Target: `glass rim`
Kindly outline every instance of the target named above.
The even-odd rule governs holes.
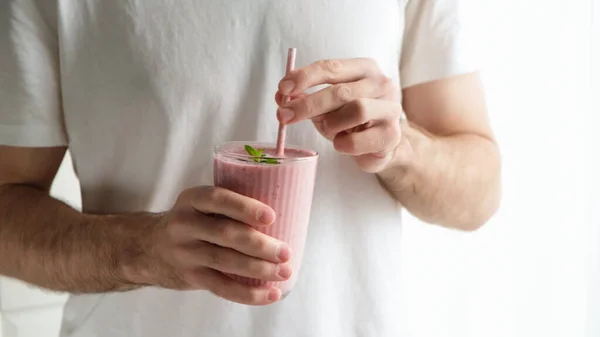
[[[246,161],[250,161],[255,157],[248,154],[244,154],[234,153],[226,150],[225,147],[243,147],[246,145],[250,145],[256,148],[275,148],[276,144],[267,142],[255,141],[231,141],[218,144],[212,148],[215,155],[221,155],[228,158],[234,158]],[[269,156],[269,158],[279,161],[281,163],[287,163],[294,162],[315,160],[319,157],[319,153],[313,150],[310,150],[296,145],[286,144],[286,149],[291,149],[304,151],[312,153],[309,155],[298,157],[289,157]]]

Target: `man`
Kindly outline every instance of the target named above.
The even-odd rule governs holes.
[[[0,159],[0,274],[50,289],[73,293],[65,309],[62,336],[76,337],[93,336],[399,336],[399,284],[400,205],[426,222],[463,230],[474,230],[486,222],[498,207],[500,162],[498,149],[488,123],[483,92],[460,22],[456,0],[360,1],[356,0],[258,1],[99,1],[12,0],[0,4]],[[275,211],[257,201],[212,186],[212,146],[231,140],[275,140],[277,118],[288,126],[288,142],[319,151],[320,161],[302,270],[291,270],[286,263],[294,252],[282,243],[244,225],[267,226],[274,222]],[[82,190],[82,212],[76,211],[47,194],[66,149],[70,150]],[[298,272],[300,277],[294,291],[283,301],[277,288],[245,286],[225,276],[223,272],[271,280],[283,280]],[[297,70],[282,79],[286,51],[289,46],[298,47]],[[282,105],[281,95],[290,95],[294,100]]]

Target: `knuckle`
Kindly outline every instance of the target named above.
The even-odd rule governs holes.
[[[367,102],[365,99],[361,98],[352,101],[353,109],[356,118],[361,124],[366,122],[369,120]]]
[[[189,223],[189,216],[186,211],[178,210],[171,213],[168,221],[169,227],[175,227],[187,224]]]
[[[401,140],[402,136],[401,127],[399,122],[394,122],[396,123],[389,123],[391,124],[389,128],[390,138],[392,139],[392,143],[395,144],[399,144]]]
[[[399,137],[401,133],[401,125],[399,121],[397,120],[393,120],[386,126],[389,133],[393,135]]]
[[[399,94],[401,90],[400,86],[397,82],[390,78],[387,78],[387,82],[389,87],[389,90],[395,94]]]
[[[393,82],[389,77],[382,75],[378,78],[379,85],[384,88],[388,89],[392,86]]]
[[[174,212],[169,218],[165,227],[166,236],[172,240],[177,240],[186,237],[186,229],[189,222],[189,218],[185,212]]]
[[[368,64],[372,66],[372,65],[376,65],[377,64],[374,58],[370,57],[365,57],[361,59],[366,62]]]
[[[211,287],[210,291],[219,297],[235,302],[239,303],[246,304],[242,297],[238,294],[236,290],[232,289],[230,288],[232,287],[222,284],[216,284]]]
[[[386,76],[382,76],[380,80],[380,87],[385,94],[391,94],[392,97],[396,97],[396,95],[400,93],[400,88],[398,84],[391,78]]]
[[[213,285],[210,289],[211,292],[218,296],[235,302],[242,303],[248,303],[247,296],[234,288],[232,286],[227,284],[218,283]]]
[[[181,278],[183,282],[193,289],[199,289],[204,288],[204,279],[201,274],[197,271],[195,270],[187,270],[182,273]]]
[[[201,189],[201,193],[205,195],[209,195],[209,196],[217,190],[218,190],[218,188],[214,186],[203,186]]]
[[[179,222],[172,222],[166,227],[165,231],[166,237],[170,240],[174,241],[179,239],[182,235],[182,227]]]
[[[347,103],[352,100],[352,92],[348,85],[336,85],[334,88],[334,95],[339,101],[343,103]]]
[[[301,68],[301,69],[295,71],[294,74],[296,77],[299,83],[304,83],[308,82],[309,78],[309,74],[305,68]]]
[[[186,259],[185,252],[181,247],[177,246],[166,246],[162,248],[160,253],[164,263],[165,261],[167,266],[173,269],[177,269],[184,266],[184,263]]]
[[[178,201],[187,199],[193,194],[194,190],[193,188],[189,188],[184,190],[179,194]]]
[[[258,218],[258,208],[257,210],[255,206],[250,203],[243,203],[245,204],[241,205],[241,211],[246,217],[250,219],[255,220]]]
[[[377,61],[373,58],[363,58],[367,66],[368,70],[368,72],[372,74],[376,74],[380,72],[379,69],[379,67]]]
[[[265,254],[268,249],[268,244],[266,240],[262,237],[258,235],[254,235],[250,242],[256,251],[260,254]]]
[[[247,233],[252,230],[254,230],[247,226],[236,226],[235,233],[230,233],[228,238],[229,240],[233,245],[236,250],[247,245],[250,240],[249,237],[251,236]]]
[[[226,194],[224,189],[216,187],[207,187],[205,191],[206,195],[212,204],[222,204],[227,202],[227,194]]]
[[[378,71],[379,70],[379,66],[377,61],[373,58],[369,58],[367,59],[370,65],[373,69]]]
[[[207,262],[208,266],[212,268],[219,267],[223,264],[223,260],[221,254],[220,254],[218,249],[212,249],[207,251]]]
[[[250,288],[241,295],[240,296],[241,300],[244,302],[252,304],[261,303],[263,298],[261,289],[251,288]]]
[[[238,241],[238,235],[236,226],[234,226],[230,223],[226,223],[221,225],[217,227],[218,229],[218,234],[221,239],[226,242],[234,242]]]
[[[342,67],[342,63],[338,60],[332,59],[325,59],[327,60],[322,60],[320,64],[321,68],[326,72],[332,74],[336,74],[341,71]]]
[[[195,187],[191,188],[188,188],[182,191],[178,196],[173,207],[174,208],[178,208],[185,207],[189,205],[190,201],[193,201],[194,199],[201,198],[204,187],[201,188]]]
[[[257,254],[264,254],[268,248],[267,247],[268,245],[266,241],[262,236],[261,233],[254,229],[248,228],[248,232],[244,235],[239,238],[240,244],[244,244]]]
[[[332,127],[329,121],[325,120],[323,120],[323,121],[319,123],[315,123],[316,127],[317,125],[317,130],[326,138],[330,140],[331,140],[335,137],[336,133],[332,131]]]
[[[230,296],[229,296],[228,292],[222,285],[218,284],[211,284],[209,288],[207,289],[215,295],[222,298],[230,300],[236,300]]]
[[[306,96],[302,98],[302,101],[306,108],[307,113],[309,116],[313,116],[316,114],[317,110],[317,108],[314,102],[310,99],[309,100],[309,96]]]
[[[273,274],[273,269],[268,263],[264,262],[262,262],[254,261],[247,264],[247,268],[248,268],[250,273],[255,276],[258,277],[262,277],[260,278]]]
[[[389,139],[395,139],[399,137],[401,132],[401,129],[399,121],[395,120],[390,120],[388,121],[382,125],[384,138]]]

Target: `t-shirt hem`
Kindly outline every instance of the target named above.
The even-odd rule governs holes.
[[[62,132],[58,131],[53,127],[45,125],[0,125],[0,145],[10,146],[31,147],[44,147],[67,146],[68,144],[66,136]]]

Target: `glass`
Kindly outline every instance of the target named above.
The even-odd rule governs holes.
[[[286,146],[285,157],[275,157],[275,144],[255,142],[227,142],[214,148],[214,185],[258,200],[271,207],[276,212],[276,219],[272,225],[264,227],[256,227],[257,230],[288,244],[292,252],[292,256],[289,263],[293,271],[289,280],[278,282],[265,281],[234,275],[230,277],[246,284],[255,285],[274,285],[282,291],[282,298],[288,295],[296,283],[302,259],[310,215],[318,158],[318,154],[314,151],[295,146]],[[245,148],[249,144],[253,149],[262,150],[263,156],[250,155]]]

